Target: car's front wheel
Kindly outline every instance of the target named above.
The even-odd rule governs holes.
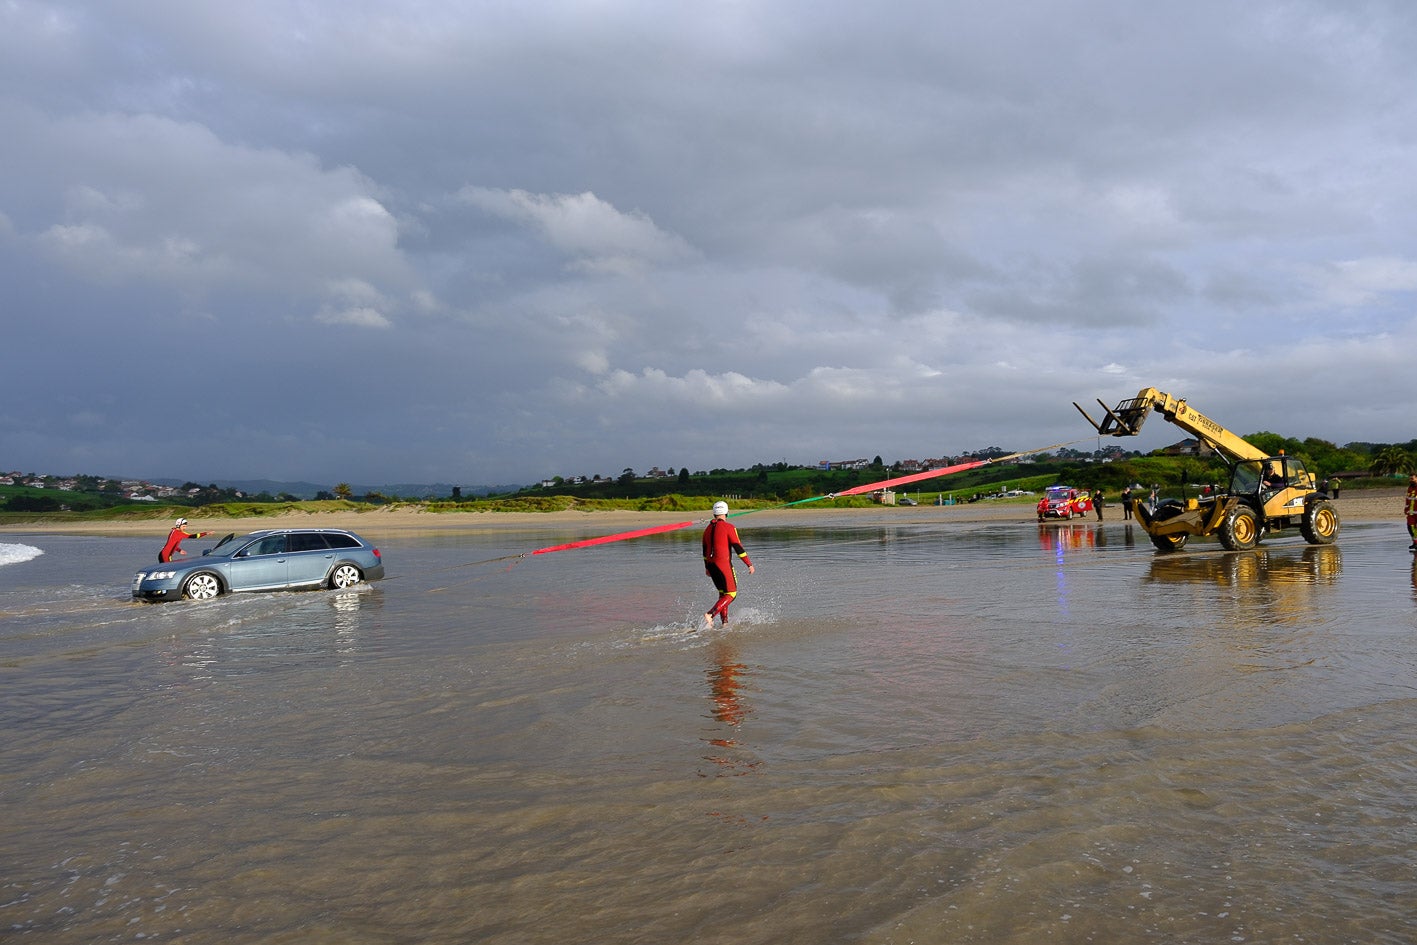
[[[183,587],[183,596],[191,600],[207,600],[215,598],[220,595],[222,589],[219,579],[213,574],[206,572],[200,572],[189,577]]]
[[[361,583],[362,575],[359,569],[351,564],[342,564],[334,569],[330,578],[330,587],[338,589],[343,589]]]

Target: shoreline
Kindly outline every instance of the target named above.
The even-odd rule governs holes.
[[[428,512],[418,509],[385,507],[362,512],[288,512],[268,516],[233,518],[203,518],[199,509],[190,514],[192,528],[205,531],[254,531],[259,529],[298,526],[344,528],[367,534],[499,531],[525,531],[582,526],[605,531],[685,522],[708,523],[709,510],[689,511]],[[770,508],[731,516],[738,525],[877,524],[1003,523],[1038,524],[1033,504],[984,501],[951,506],[907,506],[837,509]],[[56,534],[102,536],[165,535],[170,526],[168,518],[121,522],[31,522],[0,525],[0,534]],[[1368,491],[1333,501],[1342,522],[1403,521],[1403,488]],[[1103,526],[1123,522],[1121,506],[1117,502],[1105,507]],[[1075,524],[1098,525],[1094,514],[1073,520]]]

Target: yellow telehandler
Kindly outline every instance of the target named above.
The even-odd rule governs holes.
[[[1132,499],[1134,514],[1159,550],[1170,551],[1182,549],[1190,537],[1216,534],[1224,548],[1234,551],[1252,548],[1265,534],[1297,526],[1306,541],[1316,545],[1331,544],[1341,528],[1338,513],[1326,494],[1316,490],[1314,477],[1299,459],[1282,454],[1272,457],[1180,400],[1149,387],[1111,409],[1099,399],[1105,417],[1099,424],[1078,403],[1073,404],[1101,435],[1137,436],[1146,417],[1154,410],[1219,454],[1230,468],[1229,489],[1199,498],[1161,500],[1154,505],[1139,499]]]

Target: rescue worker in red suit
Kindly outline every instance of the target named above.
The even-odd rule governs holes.
[[[168,536],[165,544],[158,557],[159,562],[163,563],[170,562],[175,555],[184,555],[187,553],[180,548],[181,543],[185,538],[194,537],[204,537],[212,533],[204,531],[193,533],[186,531],[187,522],[186,518],[179,518]]]
[[[1417,552],[1417,473],[1409,476],[1409,484],[1406,492],[1405,503],[1406,524],[1412,540],[1409,550]]]
[[[737,589],[731,556],[736,555],[747,565],[749,574],[755,573],[755,569],[742,545],[735,527],[725,519],[729,511],[726,502],[718,501],[712,507],[713,519],[705,529],[702,540],[705,569],[721,596],[704,617],[704,627],[711,627],[716,615],[725,626],[728,622],[728,607],[736,596]]]

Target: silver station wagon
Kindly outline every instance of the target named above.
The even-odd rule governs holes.
[[[136,574],[132,583],[132,598],[148,602],[180,599],[207,600],[229,592],[262,591],[310,588],[346,588],[365,581],[381,580],[385,571],[379,550],[357,534],[343,529],[294,528],[258,531],[238,537],[228,533],[216,546],[197,557],[164,563]]]

